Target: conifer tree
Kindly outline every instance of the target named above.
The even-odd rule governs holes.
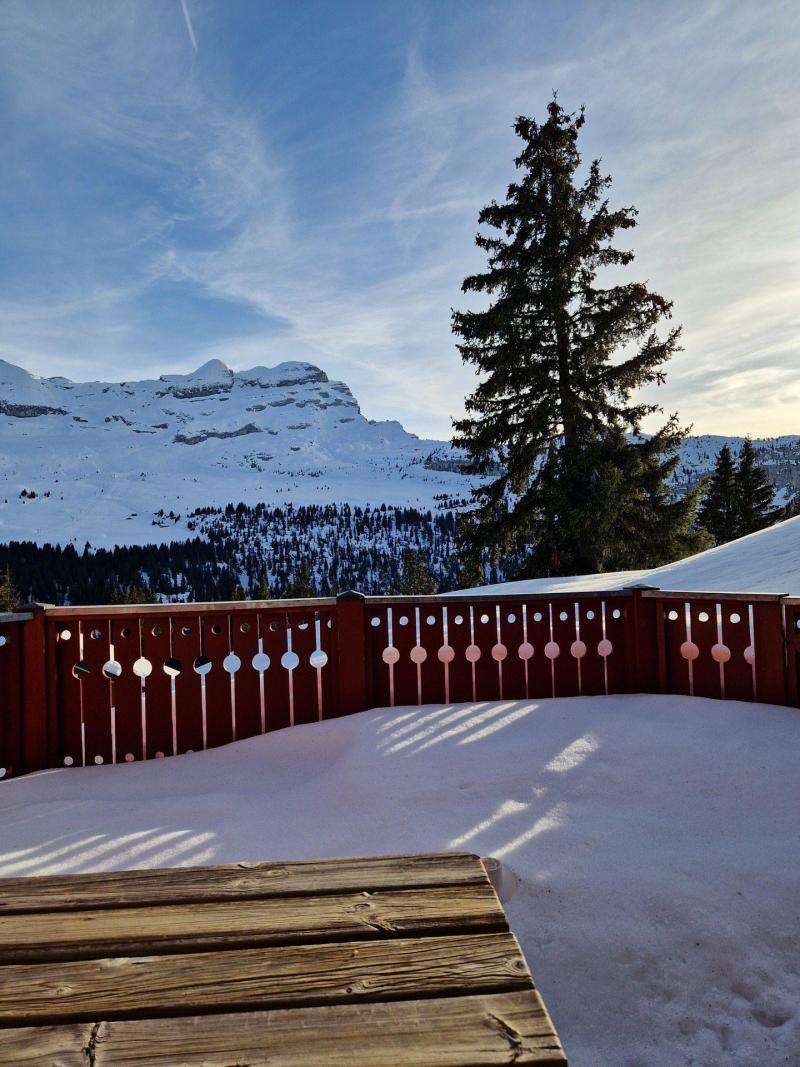
[[[520,116],[513,127],[524,144],[515,161],[520,177],[509,186],[504,203],[492,202],[480,212],[477,245],[488,254],[488,269],[466,278],[461,289],[492,299],[482,311],[453,311],[453,328],[463,360],[475,367],[483,379],[466,401],[466,417],[455,422],[454,445],[467,451],[470,472],[486,476],[462,525],[462,555],[492,560],[522,555],[521,575],[572,574],[667,562],[699,547],[702,539],[691,532],[697,495],[673,500],[665,484],[678,463],[677,449],[685,434],[673,415],[653,437],[639,436],[643,418],[660,410],[655,404],[630,401],[633,390],[664,381],[663,365],[678,349],[679,329],[668,329],[662,337],[655,328],[671,316],[672,304],[642,283],[621,281],[604,289],[597,284],[598,271],[629,266],[634,254],[611,243],[617,233],[635,227],[636,211],[631,206],[612,211],[605,196],[610,182],[596,159],[580,181],[578,139],[585,113],[569,114],[553,98],[544,124]]]
[[[313,581],[313,577],[308,560],[303,560],[298,571],[293,579],[287,586],[285,594],[285,598],[296,599],[310,598],[316,596]]]
[[[744,536],[762,529],[776,522],[780,516],[780,509],[773,507],[774,491],[764,467],[758,464],[757,455],[751,439],[746,437],[740,453],[735,476],[735,488],[738,512],[738,526],[736,536]]]
[[[0,577],[0,611],[5,612],[13,612],[20,603],[21,598],[11,579],[10,569],[7,567],[4,574]]]
[[[399,584],[399,594],[404,595],[424,595],[436,593],[436,584],[432,575],[420,552],[408,548],[403,551]]]
[[[266,578],[262,578],[258,583],[255,588],[253,596],[254,600],[268,600],[272,598],[270,587]]]
[[[724,544],[739,536],[739,513],[737,497],[736,472],[729,445],[723,445],[717,456],[713,471],[706,482],[705,494],[702,499],[697,518],[698,525],[709,532],[716,544]]]

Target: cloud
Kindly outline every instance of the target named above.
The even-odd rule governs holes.
[[[198,48],[196,39],[189,12],[187,5],[186,0],[180,0],[182,11],[186,26],[187,31],[193,48],[196,54],[198,52]]]

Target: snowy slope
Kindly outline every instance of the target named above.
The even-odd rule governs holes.
[[[631,696],[381,710],[295,728],[199,754],[137,764],[50,771],[0,784],[0,876],[271,859],[276,860],[453,849],[497,856],[519,883],[505,906],[574,1067],[795,1067],[800,1049],[800,973],[797,960],[800,780],[797,770],[800,718],[796,709],[668,696]]]
[[[454,468],[454,457],[447,442],[419,439],[397,423],[366,420],[347,384],[329,380],[323,370],[308,363],[290,362],[235,372],[216,359],[187,375],[165,375],[155,381],[74,383],[64,378],[41,378],[0,359],[0,541],[29,540],[109,546],[188,537],[186,514],[199,506],[263,502],[271,506],[333,503],[414,506],[426,509],[468,497],[470,482]],[[755,442],[785,500],[800,487],[800,436]],[[681,464],[674,477],[675,491],[682,491],[710,468],[723,442],[738,452],[742,438],[696,437],[684,442]],[[163,523],[154,515],[161,511],[179,514],[179,521]]]
[[[464,495],[469,487],[462,474],[425,466],[428,457],[442,447],[442,442],[420,440],[396,422],[367,421],[346,384],[329,380],[323,371],[307,363],[291,362],[236,372],[215,359],[188,375],[165,375],[157,380],[115,383],[74,383],[62,378],[42,379],[0,360],[0,541],[19,539],[90,542],[97,546],[187,537],[186,525],[152,528],[153,513],[161,509],[182,514],[199,506],[232,502],[309,503],[338,502],[433,506],[435,495]]]
[[[756,533],[677,562],[656,569],[517,581],[481,587],[471,591],[485,593],[553,593],[616,589],[635,584],[651,585],[665,590],[727,592],[763,592],[800,596],[800,517],[795,517]]]

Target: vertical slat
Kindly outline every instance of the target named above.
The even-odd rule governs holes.
[[[172,646],[170,616],[148,614],[141,617],[141,661],[150,667],[150,672],[144,679],[144,686],[146,709],[146,758],[172,755],[173,746],[172,678],[163,670],[168,661],[175,658]],[[180,730],[178,730],[178,751],[184,751],[189,746],[181,742]],[[187,671],[187,665],[182,663],[181,675]],[[180,676],[176,681],[180,684]]]
[[[471,645],[470,618],[470,606],[462,602],[455,602],[448,606],[448,645],[453,649],[454,657],[449,666],[450,703],[468,702],[473,700],[473,676],[472,665],[467,658],[467,649]]]
[[[258,615],[254,611],[235,613],[230,616],[231,642],[233,651],[240,661],[240,666],[234,675],[237,739],[246,738],[261,733],[261,691],[259,670],[253,666],[253,660],[259,653]]]
[[[292,650],[298,658],[298,663],[292,674],[294,710],[294,724],[315,722],[319,719],[317,672],[311,664],[311,658],[317,646],[316,621],[314,611],[304,613],[291,613],[289,617]]]
[[[144,759],[141,723],[141,680],[134,672],[133,668],[140,655],[139,619],[124,615],[110,618],[110,633],[115,659],[120,668],[120,675],[111,685],[112,705],[115,711],[117,762],[127,762]]]
[[[287,624],[285,611],[274,609],[261,613],[260,621],[261,633],[264,651],[270,660],[270,665],[265,674],[266,708],[266,725],[268,731],[290,726],[290,702],[289,675],[282,663],[282,659],[287,650]]]
[[[199,676],[205,688],[207,727],[206,747],[215,747],[229,743],[234,739],[233,728],[233,711],[231,700],[230,674],[225,668],[224,663],[231,650],[230,622],[227,613],[205,613],[201,616],[202,640],[202,654],[212,662],[207,674]]]
[[[112,735],[110,683],[103,673],[103,668],[108,661],[110,652],[110,620],[106,618],[81,619],[80,630],[83,640],[83,659],[88,668],[80,679],[83,723],[87,765],[92,764],[110,763],[112,759]]]
[[[0,623],[0,635],[4,640],[0,650],[0,779],[9,778],[23,770],[22,752],[21,657],[23,627],[26,623]]]

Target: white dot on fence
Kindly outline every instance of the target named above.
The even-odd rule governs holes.
[[[586,610],[586,619],[590,621],[594,619],[595,616],[594,611],[590,610]]]
[[[252,659],[252,667],[257,671],[262,672],[267,670],[270,665],[270,659],[268,655],[262,652],[259,652],[254,655]]]
[[[480,617],[480,623],[485,624],[489,622],[489,615],[487,614],[482,614]]]
[[[142,679],[148,677],[152,672],[152,663],[144,657],[139,657],[134,663],[132,668],[134,675]]]
[[[378,627],[381,623],[381,619],[377,616],[373,616],[371,620],[371,625],[374,627]]]
[[[600,656],[604,658],[608,657],[613,652],[613,644],[607,639],[603,639],[598,644],[597,651]]]
[[[234,653],[230,653],[223,661],[223,667],[226,672],[230,674],[234,674],[241,668],[241,659]]]
[[[613,619],[618,619],[620,618],[622,614],[621,610],[617,608],[613,610],[612,615]]]
[[[407,616],[401,616],[398,621],[399,621],[399,625],[403,626],[407,625],[409,620]]]
[[[667,614],[667,618],[671,621],[676,621],[678,618],[678,612],[672,608]]]
[[[4,635],[0,634],[0,647],[2,647],[6,645],[7,641],[6,637]]]
[[[533,620],[538,623],[542,621],[542,616],[541,612],[536,612],[533,616]]]
[[[328,655],[324,650],[318,649],[311,653],[309,658],[309,662],[312,668],[317,669],[323,668],[328,663]]]
[[[497,643],[493,647],[491,651],[492,658],[497,662],[501,662],[506,659],[508,653],[505,645],[501,643]]]
[[[310,624],[306,621],[304,620],[298,623],[298,629],[303,630],[307,630],[309,625]]]
[[[740,622],[741,618],[739,614],[734,611],[730,616],[730,623],[736,624]]]
[[[559,614],[559,619],[562,621],[567,621],[568,617],[568,613],[565,611],[561,611]]]
[[[454,624],[457,625],[461,625],[464,621],[462,616],[460,615],[456,615],[454,619]]]
[[[178,677],[182,669],[182,664],[180,660],[173,657],[169,657],[164,661],[163,668],[164,673],[173,678]]]
[[[70,629],[63,629],[59,634],[59,639],[63,641],[69,641],[72,635]]]
[[[212,668],[212,662],[207,656],[198,656],[193,663],[193,668],[196,673],[203,676],[209,673]]]
[[[281,665],[287,670],[291,671],[297,668],[300,662],[297,654],[293,651],[286,651],[281,658]]]
[[[421,646],[414,646],[410,652],[410,658],[413,663],[420,664],[424,662],[427,658],[427,652],[425,648]]]
[[[382,651],[382,661],[388,665],[394,665],[399,661],[400,655],[399,650],[393,646],[389,646]]]
[[[125,756],[125,761],[129,763],[134,761],[135,757],[133,753],[128,752]]]
[[[122,668],[120,663],[115,660],[109,660],[104,665],[102,669],[102,673],[108,680],[113,681],[119,678],[122,673]]]
[[[534,654],[534,647],[528,642],[524,642],[519,646],[518,653],[520,659],[524,661],[530,660]]]
[[[68,767],[72,766],[74,763],[74,759],[70,756],[66,756],[63,760],[63,764]]]
[[[102,755],[96,755],[94,758],[94,763],[97,765],[101,765],[104,763],[104,759]]]
[[[709,621],[709,616],[707,612],[701,611],[698,615],[698,620],[701,622],[705,622]]]
[[[580,640],[575,640],[571,646],[570,651],[573,658],[580,659],[586,656],[587,648],[584,642]]]
[[[746,648],[743,653],[745,661],[752,666],[755,662],[755,648],[751,645]]]
[[[465,651],[465,657],[468,662],[473,663],[477,662],[481,656],[481,650],[476,644],[470,644]]]
[[[97,628],[93,628],[90,634],[91,639],[95,640],[99,640],[103,635],[101,630]]]
[[[450,645],[445,645],[440,647],[437,653],[438,658],[440,662],[449,664],[455,659],[455,651]]]
[[[434,625],[434,624],[436,620],[434,616],[430,615],[426,617],[426,621],[427,625]]]
[[[686,641],[680,645],[680,653],[683,658],[689,661],[692,661],[697,659],[699,655],[699,647],[694,642]]]
[[[558,657],[560,653],[560,647],[555,641],[549,641],[544,648],[544,653],[545,657],[552,661]]]
[[[725,645],[721,643],[715,643],[711,650],[712,658],[719,663],[725,663],[729,661],[731,657],[730,649]]]
[[[507,620],[509,624],[512,624],[516,622],[516,616],[512,613],[507,616]]]
[[[5,777],[7,773],[7,769],[4,767],[0,767],[0,779],[4,778]]]

